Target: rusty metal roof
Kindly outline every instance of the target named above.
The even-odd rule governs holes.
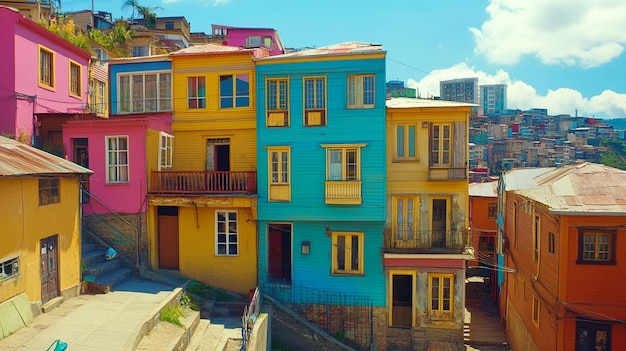
[[[92,175],[92,171],[67,160],[30,146],[8,138],[0,136],[0,177],[13,177],[48,174],[51,175]]]
[[[383,45],[361,42],[347,42],[318,48],[311,48],[300,50],[285,54],[267,57],[266,60],[295,57],[322,56],[323,55],[334,55],[357,54],[384,52],[382,46]]]
[[[204,45],[191,46],[171,53],[173,56],[189,54],[196,54],[217,53],[240,52],[246,52],[251,50],[237,47],[209,43]]]
[[[508,171],[502,177],[504,181],[507,191],[531,188],[536,186],[536,177],[543,174],[555,169],[554,167],[543,167],[539,168],[515,168]]]
[[[561,167],[534,178],[537,186],[516,191],[519,194],[544,204],[555,214],[608,215],[626,215],[626,171],[603,165],[585,162],[581,164]]]

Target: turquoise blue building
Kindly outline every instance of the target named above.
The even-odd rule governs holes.
[[[343,332],[347,338],[363,346],[370,346],[375,336],[374,325],[376,318],[385,318],[386,286],[381,253],[386,210],[385,121],[385,52],[380,45],[352,42],[259,59],[257,63],[257,156],[258,192],[259,284],[266,294],[300,306],[309,319],[325,327],[330,333]],[[353,318],[340,325],[332,325],[342,319]],[[348,316],[346,307],[355,307]]]

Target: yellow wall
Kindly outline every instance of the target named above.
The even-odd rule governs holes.
[[[60,292],[76,287],[80,281],[80,277],[79,184],[77,179],[61,179],[60,184],[60,203],[41,206],[39,205],[38,184],[38,178],[0,179],[0,191],[2,195],[0,203],[0,222],[2,226],[0,230],[0,260],[19,253],[19,276],[0,282],[0,302],[24,292],[28,295],[30,301],[41,301],[40,258],[40,240],[53,235],[58,235],[58,282]]]

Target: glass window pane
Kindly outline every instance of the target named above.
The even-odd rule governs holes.
[[[415,135],[415,127],[414,125],[410,125],[409,127],[408,125],[408,157],[414,157],[416,156]]]
[[[404,126],[398,124],[397,129],[397,157],[404,157]]]
[[[337,248],[336,255],[337,269],[343,271],[344,271],[346,267],[345,265],[346,253],[345,254],[346,247],[346,243],[345,239],[346,239],[344,235],[341,235],[337,236]]]

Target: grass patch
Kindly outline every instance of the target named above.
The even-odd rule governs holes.
[[[230,302],[236,300],[236,297],[221,290],[213,287],[207,284],[200,282],[196,280],[192,280],[187,286],[186,290],[190,293],[199,297],[207,300],[214,299],[219,301]]]
[[[185,312],[181,306],[177,306],[173,307],[171,306],[167,306],[161,310],[160,317],[160,321],[164,321],[178,326],[183,327],[183,325],[180,321],[180,317],[185,317]]]

